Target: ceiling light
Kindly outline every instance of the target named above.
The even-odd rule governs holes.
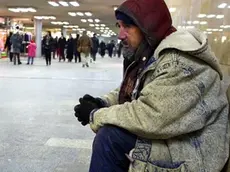
[[[69,22],[61,22],[65,25],[69,25]]]
[[[70,1],[72,2],[68,2],[73,6],[76,7],[80,6],[78,2],[74,1]]]
[[[50,23],[56,25],[58,23],[56,22],[52,22]]]
[[[92,23],[93,21],[93,19],[87,19],[89,20],[87,21]]]
[[[89,24],[90,27],[94,27],[96,25],[92,24]]]
[[[192,21],[187,21],[187,24],[192,24]]]
[[[59,4],[53,1],[48,1],[48,3],[52,6],[56,7],[60,5]]]
[[[97,30],[100,30],[100,28],[98,27],[94,28]]]
[[[81,28],[82,31],[86,31],[86,29],[85,28]]]
[[[220,29],[212,29],[212,31],[216,31],[215,32],[219,30]]]
[[[217,15],[216,17],[217,19],[221,19],[224,18],[224,15]]]
[[[67,25],[63,26],[65,28],[69,28],[69,26],[65,26]]]
[[[209,29],[205,29],[208,31],[212,31],[212,29],[208,28]]]
[[[88,21],[85,19],[81,19],[81,22],[86,23]]]
[[[28,11],[29,12],[35,12],[37,11],[33,8],[29,8]]]
[[[95,22],[98,23],[101,21],[99,19],[95,19]]]
[[[101,24],[100,26],[105,27],[106,25],[105,24]]]
[[[193,24],[199,24],[201,22],[197,21],[193,21]]]
[[[68,12],[69,15],[75,17],[77,14],[74,12]]]
[[[106,28],[102,27],[100,29],[104,30]]]
[[[195,28],[195,26],[186,26],[187,29],[191,29]]]
[[[78,30],[74,28],[71,30],[75,31]]]
[[[180,29],[183,27],[181,26],[176,27],[179,29]]]
[[[29,7],[30,8],[18,7],[16,8],[8,8],[8,10],[16,13],[20,12],[24,13],[29,12],[36,12],[36,9]]]
[[[230,8],[230,6],[227,7]]]
[[[44,19],[45,20],[50,20],[48,19],[52,20],[55,20],[57,18],[53,16],[34,16],[34,18],[40,20]]]
[[[92,13],[90,12],[85,12],[85,15],[88,16],[92,16]]]
[[[207,23],[207,21],[201,21],[200,24],[202,25],[206,25]]]
[[[104,30],[100,30],[100,32],[104,32]]]
[[[212,32],[207,32],[207,34],[212,34]]]
[[[114,7],[114,11],[116,11],[118,8],[119,7]]]
[[[95,24],[96,27],[97,25],[97,27],[101,25],[97,24]]]
[[[105,27],[106,30],[109,30],[109,27]]]
[[[230,25],[226,25],[225,28],[230,28]]]
[[[169,8],[169,10],[171,13],[176,12],[176,8]]]
[[[218,8],[225,8],[227,5],[227,3],[223,3],[219,5]]]
[[[198,18],[202,18],[206,17],[206,14],[200,14],[199,13]]]
[[[103,37],[107,37],[110,38],[112,36],[105,34],[100,35]]]
[[[217,31],[222,32],[223,32],[223,29],[220,29]]]
[[[221,25],[220,28],[225,28],[225,26],[223,25]]]
[[[213,18],[217,15],[211,14],[206,16],[208,17],[206,18]]]
[[[79,16],[83,16],[85,15],[81,12],[80,12],[75,13]]]
[[[69,6],[69,4],[67,2],[63,1],[59,1],[59,5],[60,4],[65,7]]]

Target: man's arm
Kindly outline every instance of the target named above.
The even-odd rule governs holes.
[[[100,98],[105,101],[109,108],[109,106],[111,106],[119,104],[118,101],[119,92],[120,88],[118,88],[114,90],[108,93],[108,94],[101,97]]]
[[[120,105],[116,105],[108,108],[104,108],[97,111],[91,116],[91,128],[96,132],[101,127],[106,124],[114,125],[125,129],[141,137],[152,139],[166,139],[199,130],[206,126],[209,120],[215,120],[215,116],[210,109],[209,110],[203,100],[203,96],[199,87],[199,84],[194,77],[205,71],[198,71],[194,74],[189,74],[184,72],[182,67],[176,67],[177,63],[172,64],[169,69],[165,69],[165,66],[161,66],[161,70],[153,81],[144,87],[139,98],[136,100]],[[212,73],[213,82],[212,79],[207,86],[207,92],[212,88],[212,84],[220,81],[218,74],[211,69],[207,69]],[[220,93],[215,98],[218,100],[225,100],[224,97],[220,98],[224,94]],[[226,107],[226,101],[221,103]],[[217,109],[221,110],[220,105]]]

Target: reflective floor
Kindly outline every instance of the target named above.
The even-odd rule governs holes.
[[[78,123],[73,114],[73,106],[78,103],[79,97],[87,93],[97,96],[104,94],[118,86],[122,77],[122,59],[115,58],[111,59],[107,57],[104,59],[98,58],[97,64],[91,64],[90,68],[82,68],[81,64],[57,62],[57,60],[53,61],[52,66],[45,66],[45,60],[36,58],[34,66],[26,66],[26,59],[22,59],[24,65],[14,66],[6,60],[0,60],[0,172],[87,172],[89,164],[91,152],[91,146],[94,135],[89,127],[83,127]]]
[[[90,68],[82,68],[81,64],[57,62],[57,60],[53,61],[52,66],[45,66],[45,59],[36,59],[33,66],[26,66],[26,59],[23,59],[23,65],[15,66],[10,63],[6,60],[0,60],[0,172],[87,172],[90,160],[91,150],[91,146],[94,135],[88,127],[83,127],[78,123],[73,114],[73,106],[78,103],[78,98],[86,93],[96,96],[100,96],[117,87],[121,81],[122,75],[122,59],[115,58],[111,59],[107,57],[103,59],[99,58],[96,64],[91,64]],[[226,89],[230,82],[230,66],[222,66],[225,75],[224,80]]]

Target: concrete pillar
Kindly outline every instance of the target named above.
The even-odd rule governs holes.
[[[66,39],[67,33],[66,28],[62,27],[61,32],[62,34],[63,32],[63,35]]]
[[[37,46],[36,53],[36,57],[41,57],[42,55],[42,44],[41,46],[42,40],[42,20],[38,20],[36,19],[34,20],[35,36],[36,40],[35,41]]]

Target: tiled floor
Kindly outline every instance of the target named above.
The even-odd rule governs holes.
[[[122,76],[122,59],[115,58],[111,59],[107,57],[104,59],[98,58],[97,64],[91,64],[90,68],[82,68],[81,64],[57,62],[57,60],[53,61],[52,66],[45,66],[45,59],[36,59],[34,66],[29,66],[25,65],[27,59],[23,59],[23,65],[15,66],[10,63],[6,60],[0,60],[0,172],[87,172],[91,153],[91,145],[94,135],[89,127],[83,127],[78,123],[73,114],[73,106],[78,103],[79,97],[87,93],[97,96],[104,94],[118,86]]]
[[[94,135],[89,127],[83,127],[78,123],[73,114],[73,106],[78,103],[79,97],[87,93],[97,96],[104,94],[118,86],[122,77],[122,59],[115,58],[111,59],[107,57],[104,59],[98,58],[97,64],[91,64],[90,68],[82,68],[81,64],[57,62],[57,60],[53,61],[52,66],[45,66],[45,59],[36,59],[34,66],[29,66],[25,65],[25,58],[23,61],[23,65],[15,66],[10,63],[6,60],[0,60],[0,172],[87,172],[89,164],[91,152],[91,145]],[[224,80],[226,88],[230,81],[230,66],[222,66],[225,75]]]

